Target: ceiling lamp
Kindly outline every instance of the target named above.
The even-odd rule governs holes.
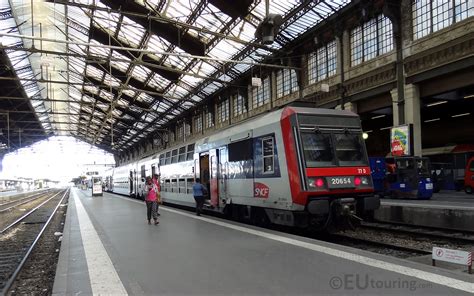
[[[269,11],[270,0],[265,1],[266,12],[265,17],[261,23],[258,26],[255,32],[255,37],[260,40],[262,40],[262,43],[266,45],[271,45],[274,41],[275,37],[278,33],[279,29],[283,22],[282,16],[277,14],[270,14]]]

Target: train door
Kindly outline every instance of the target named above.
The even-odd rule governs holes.
[[[219,149],[213,149],[209,151],[210,171],[210,190],[209,194],[210,198],[210,202],[212,206],[217,207],[219,203],[219,172],[220,168],[219,163]]]
[[[210,172],[210,155],[209,151],[204,153],[200,153],[199,156],[198,161],[195,161],[196,171],[200,174],[195,176],[199,178],[200,178],[202,184],[206,187],[208,191],[208,196],[205,198],[209,199],[211,195]]]
[[[133,172],[134,171],[130,170],[129,179],[129,194],[131,197],[134,191],[134,177]]]
[[[218,185],[219,199],[222,201],[226,199],[227,199],[227,180],[228,160],[227,148],[223,147],[218,150],[219,151],[218,160],[219,165],[218,174],[218,178],[219,180]]]

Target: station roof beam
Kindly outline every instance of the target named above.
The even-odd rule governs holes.
[[[195,55],[204,56],[205,52],[206,44],[197,38],[186,32],[177,26],[171,23],[158,22],[157,20],[151,19],[148,20],[140,16],[129,15],[129,18],[146,28],[152,33],[162,37],[171,43],[179,47],[188,53]],[[102,0],[100,1],[113,9],[125,11],[130,11],[141,15],[155,14],[155,12],[135,2],[124,0]]]

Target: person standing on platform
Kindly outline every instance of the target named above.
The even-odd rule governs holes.
[[[158,188],[157,187],[153,182],[151,178],[152,177],[147,177],[146,184],[146,192],[147,192],[145,200],[147,208],[147,216],[148,224],[151,224],[151,218],[153,218],[154,222],[155,225],[159,224],[157,212],[158,204],[157,196],[158,192]]]
[[[193,194],[196,204],[196,215],[199,216],[201,215],[202,209],[204,202],[204,196],[207,195],[207,190],[204,185],[201,184],[199,178],[195,178],[195,182],[193,185]]]
[[[161,189],[159,176],[158,174],[154,174],[152,180],[152,182],[156,185],[157,189],[157,216],[160,216],[159,209],[159,207],[161,203]]]

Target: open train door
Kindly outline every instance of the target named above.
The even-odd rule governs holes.
[[[219,150],[217,149],[213,149],[209,151],[209,156],[210,178],[210,203],[213,207],[217,207],[219,203],[219,168],[220,170],[219,161]]]

